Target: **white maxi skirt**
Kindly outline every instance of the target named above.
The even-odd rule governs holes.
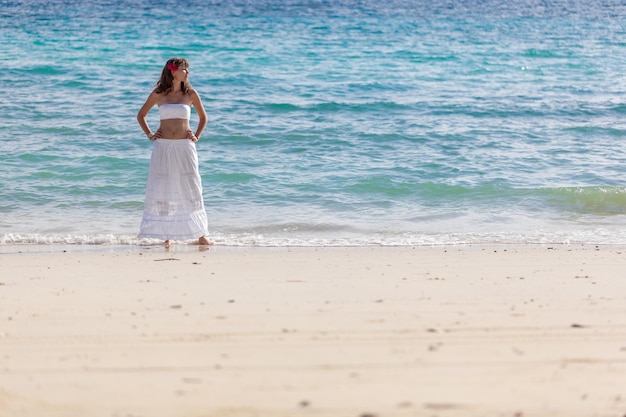
[[[148,178],[146,187],[144,211],[138,238],[152,238],[164,240],[185,240],[196,239],[207,234],[208,222],[203,200],[201,178],[199,173],[196,147],[193,141],[186,139],[157,139],[154,143],[150,161]]]

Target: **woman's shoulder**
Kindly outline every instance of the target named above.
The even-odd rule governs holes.
[[[163,95],[156,89],[155,89],[151,91],[148,97],[149,100],[157,100]]]
[[[200,94],[199,93],[196,89],[192,88],[190,88],[188,92],[188,95],[193,98],[200,98]]]
[[[148,109],[155,105],[158,105],[160,101],[160,95],[158,94],[154,91],[152,91],[146,100],[143,107]]]

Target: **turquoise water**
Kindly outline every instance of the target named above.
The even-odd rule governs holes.
[[[134,245],[155,242],[137,241],[151,145],[139,128],[134,117],[156,81],[166,59],[181,55],[191,61],[191,81],[203,98],[211,121],[198,147],[211,238],[221,245],[400,245],[486,243],[626,243],[626,82],[623,75],[626,52],[626,5],[618,1],[366,1],[120,1],[0,1],[0,40],[4,50],[0,79],[6,93],[0,96],[0,245],[28,243]],[[149,121],[155,129],[159,118],[154,110]]]

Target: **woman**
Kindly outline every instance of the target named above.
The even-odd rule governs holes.
[[[167,247],[172,241],[197,239],[199,244],[206,245],[212,244],[205,236],[207,231],[208,223],[203,201],[201,179],[199,174],[197,153],[195,144],[199,139],[207,123],[207,115],[197,91],[192,88],[188,80],[189,74],[189,62],[182,58],[172,58],[167,61],[155,88],[137,114],[138,123],[149,139],[154,142],[149,168],[143,217],[138,238],[154,238],[164,240]],[[146,118],[149,112],[156,104],[159,108],[160,126],[154,134],[148,124]],[[196,109],[199,119],[195,134],[190,127],[190,119],[191,105]]]

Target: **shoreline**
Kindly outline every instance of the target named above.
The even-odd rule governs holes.
[[[572,246],[597,244],[602,245],[626,245],[626,229],[621,225],[600,224],[575,226],[565,221],[560,225],[554,224],[546,229],[536,229],[527,224],[525,231],[518,230],[525,223],[520,223],[516,229],[500,229],[486,230],[479,228],[462,229],[455,232],[446,231],[449,227],[438,230],[431,230],[437,226],[432,225],[426,230],[417,231],[411,229],[403,230],[379,228],[350,229],[349,225],[322,226],[319,230],[311,225],[271,225],[266,228],[255,227],[212,231],[207,235],[219,247],[379,247],[426,247],[486,245],[526,246],[533,245],[565,245]],[[51,247],[66,246],[71,249],[80,248],[118,248],[115,250],[130,250],[136,247],[145,247],[159,246],[163,241],[156,239],[138,239],[136,235],[112,232],[102,233],[94,232],[68,233],[0,233],[0,254],[6,247]],[[192,241],[180,242],[178,246],[188,246]]]
[[[626,399],[620,389],[626,385],[626,296],[622,293],[626,254],[621,246],[590,245],[585,247],[484,245],[435,247],[251,248],[215,246],[204,252],[190,245],[177,245],[169,252],[159,247],[134,251],[106,251],[0,254],[0,316],[0,410],[22,417],[61,417],[129,415],[159,417],[330,416],[458,416],[477,415],[579,417],[622,417],[626,411]]]
[[[387,245],[377,244],[361,245],[357,244],[351,245],[241,245],[216,244],[205,246],[201,246],[196,243],[184,242],[178,242],[167,248],[162,244],[127,244],[73,243],[69,244],[55,243],[36,243],[0,244],[0,255],[70,253],[132,253],[146,251],[183,252],[228,251],[240,251],[321,250],[375,249],[388,250],[467,249],[500,249],[504,250],[529,249],[549,249],[582,250],[603,249],[626,250],[626,243],[565,243],[559,242],[547,243],[543,242],[525,243],[512,242],[430,243],[403,245]]]

